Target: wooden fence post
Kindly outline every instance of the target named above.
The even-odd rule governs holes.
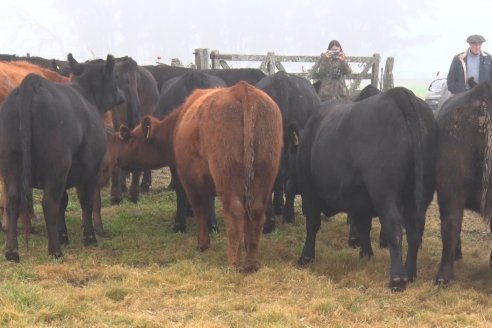
[[[214,69],[219,69],[220,67],[220,60],[215,58],[216,57],[214,56],[219,54],[219,51],[217,50],[212,50],[210,55],[211,61],[211,68]]]
[[[202,48],[198,49],[195,49],[195,63],[197,67],[198,70],[209,69],[210,67],[210,59],[209,52],[207,48]]]
[[[374,60],[374,62],[372,66],[372,71],[371,82],[372,86],[376,87],[377,88],[378,87],[379,77],[379,67],[381,58],[380,54],[373,54]]]
[[[384,72],[383,81],[383,91],[389,90],[390,89],[394,87],[394,83],[393,72],[392,73],[394,62],[394,58],[389,56],[386,60]]]
[[[268,75],[272,75],[275,74],[276,67],[275,64],[275,56],[274,52],[268,52],[267,55],[267,61],[266,59],[267,65],[267,73]]]

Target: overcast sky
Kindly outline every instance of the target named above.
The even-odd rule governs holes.
[[[453,56],[467,48],[466,37],[471,34],[482,34],[489,42],[483,43],[483,50],[492,52],[492,1],[461,2],[445,0],[384,1],[380,0],[297,0],[270,1],[266,0],[218,0],[202,1],[180,0],[85,0],[81,1],[63,0],[0,0],[0,53],[37,56],[62,59],[71,51],[78,60],[106,57],[107,52],[117,56],[130,55],[140,64],[154,64],[160,56],[163,63],[170,63],[171,58],[180,58],[185,65],[194,61],[193,51],[197,48],[217,49],[222,53],[265,54],[270,51],[285,55],[320,55],[331,39],[339,39],[347,55],[364,56],[380,53],[384,61],[387,56],[395,57],[394,73],[395,79],[417,78],[431,81],[437,71],[446,76]]]

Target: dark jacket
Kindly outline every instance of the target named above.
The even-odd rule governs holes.
[[[466,70],[466,57],[468,53],[468,50],[455,56],[452,61],[447,78],[447,83],[448,89],[451,93],[455,94],[466,91],[467,89],[466,83],[467,79]],[[486,52],[482,51],[480,55],[479,77],[479,81],[475,81],[478,83],[485,81],[492,81],[492,58],[490,54]]]

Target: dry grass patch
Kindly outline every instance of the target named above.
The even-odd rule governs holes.
[[[171,229],[174,217],[174,194],[161,189],[167,184],[166,175],[159,174],[160,179],[151,193],[142,196],[138,206],[127,201],[119,206],[110,206],[107,191],[103,200],[103,215],[107,236],[98,239],[98,247],[83,247],[80,211],[73,193],[67,215],[70,244],[65,248],[63,261],[55,261],[47,255],[47,240],[43,220],[34,223],[37,233],[31,235],[28,249],[21,238],[21,264],[0,261],[0,326],[23,327],[384,327],[489,327],[492,320],[492,274],[489,264],[491,237],[486,227],[477,216],[467,212],[462,235],[464,259],[456,263],[456,279],[448,289],[437,289],[433,284],[441,253],[438,211],[434,202],[428,212],[424,242],[418,259],[418,280],[410,284],[404,293],[391,293],[388,288],[389,255],[387,250],[378,248],[379,223],[374,219],[372,237],[375,256],[369,261],[359,261],[358,251],[347,247],[348,230],[345,214],[324,220],[317,241],[317,261],[304,270],[295,265],[304,243],[304,220],[297,205],[296,223],[292,225],[279,224],[276,232],[261,239],[262,268],[255,274],[245,275],[227,265],[225,236],[219,205],[218,210],[221,232],[212,236],[211,250],[204,252],[196,251],[197,227],[193,218],[188,218],[188,234],[172,234]],[[40,207],[36,205],[37,214],[41,215]]]

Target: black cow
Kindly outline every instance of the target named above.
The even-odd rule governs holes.
[[[122,124],[133,128],[140,122],[140,118],[153,113],[157,105],[159,94],[156,81],[148,70],[140,66],[131,58],[127,57],[117,59],[116,69],[119,74],[118,84],[126,96],[127,101],[113,109],[113,126],[117,130]],[[125,176],[118,167],[113,170],[111,189],[111,203],[116,204],[120,203],[122,199],[122,193],[123,187],[126,187],[125,180]],[[139,198],[139,188],[138,184],[142,172],[133,172],[129,192],[130,201],[137,202]],[[145,170],[142,182],[142,189],[148,192],[151,182],[151,175],[150,170]]]
[[[188,96],[196,89],[206,89],[220,87],[226,87],[225,81],[215,76],[205,73],[202,71],[192,70],[182,75],[173,78],[164,83],[161,90],[159,98],[159,102],[153,115],[158,118],[161,119],[169,115],[175,109],[182,105]],[[181,197],[177,197],[177,209],[173,231],[176,232],[186,232],[186,215],[190,210],[189,205],[186,199]],[[218,229],[215,212],[215,197],[209,198],[209,208],[208,223],[209,231],[218,231]],[[179,182],[176,169],[171,166],[172,182],[174,188],[182,188]]]
[[[264,72],[259,69],[247,68],[241,68],[239,69],[211,69],[203,70],[203,72],[216,76],[220,78],[225,82],[227,86],[232,86],[241,81],[245,81],[250,84],[254,85],[260,81],[260,80],[266,76]]]
[[[464,209],[469,209],[481,214],[484,219],[490,221],[492,216],[492,125],[491,121],[492,109],[492,82],[484,82],[467,91],[451,97],[444,103],[439,112],[436,119],[438,128],[437,183],[437,192],[441,223],[441,234],[443,246],[440,266],[436,278],[436,284],[447,285],[453,278],[453,261],[462,257],[461,250],[460,235]],[[490,259],[492,261],[492,252]]]
[[[275,183],[273,196],[274,212],[277,215],[281,215],[283,210],[284,221],[289,222],[294,222],[294,205],[295,191],[290,188],[285,188],[285,181],[288,175],[287,170],[287,160],[286,151],[289,147],[291,139],[287,137],[287,128],[291,122],[295,122],[298,127],[302,129],[311,115],[316,112],[320,103],[319,97],[311,84],[307,80],[300,77],[283,72],[277,72],[277,73],[263,78],[255,86],[266,92],[277,104],[281,111],[284,130],[284,150],[281,162],[278,176]],[[267,233],[272,231],[275,227],[275,221],[270,209],[262,232]],[[285,189],[285,208],[284,205],[284,190]]]
[[[201,71],[218,77],[225,82],[227,86],[231,86],[242,80],[254,85],[260,80],[266,76],[264,72],[258,69],[246,68],[241,69],[208,69]],[[162,64],[160,65],[153,65],[143,66],[146,68],[152,73],[157,82],[159,90],[161,90],[164,83],[172,78],[176,77],[188,72],[197,70],[191,68],[179,67]]]
[[[48,59],[36,56],[21,56],[6,54],[0,54],[0,60],[5,61],[26,61],[31,63],[45,68],[50,69],[64,76],[68,77],[71,71],[69,67],[68,62],[55,59]]]
[[[390,288],[395,291],[405,290],[407,281],[416,279],[416,264],[418,248],[421,242],[425,221],[425,210],[432,199],[435,176],[436,126],[431,109],[410,91],[403,88],[395,88],[358,102],[334,105],[312,116],[306,125],[299,145],[291,147],[292,158],[296,158],[296,175],[291,178],[300,187],[303,213],[306,217],[306,241],[299,262],[302,266],[315,259],[315,238],[321,222],[320,215],[322,211],[328,217],[340,212],[347,212],[353,219],[360,234],[361,251],[360,256],[369,258],[373,255],[369,235],[372,217],[379,217],[389,246],[391,259]],[[406,265],[402,264],[402,223],[406,230],[408,247]],[[298,138],[295,132],[292,137]]]
[[[7,260],[18,262],[17,221],[20,208],[24,209],[32,196],[32,188],[44,189],[42,204],[48,232],[48,253],[57,258],[62,256],[61,244],[68,242],[64,213],[68,202],[67,188],[76,187],[82,211],[84,229],[84,245],[97,244],[93,227],[92,216],[94,192],[99,178],[100,166],[106,151],[106,137],[102,117],[105,111],[124,101],[124,97],[117,85],[114,58],[109,55],[104,63],[78,64],[70,53],[68,57],[73,76],[73,82],[66,84],[57,84],[33,74],[28,75],[3,103],[0,113],[0,170],[4,180],[7,197],[8,233],[5,252]]]
[[[160,91],[159,100],[153,115],[158,118],[161,119],[183,104],[186,98],[196,89],[204,89],[227,86],[225,82],[222,79],[204,72],[205,71],[191,70],[179,76],[170,79],[164,83]]]

